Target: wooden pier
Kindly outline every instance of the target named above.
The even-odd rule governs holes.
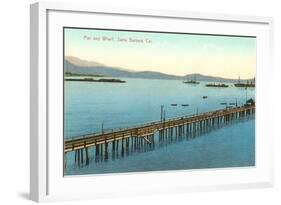
[[[191,139],[215,129],[217,129],[230,123],[236,121],[241,120],[254,115],[255,111],[255,105],[248,105],[246,106],[230,108],[201,113],[191,116],[186,116],[178,118],[153,122],[136,127],[129,128],[113,131],[67,139],[66,138],[64,144],[65,162],[65,166],[67,162],[67,153],[74,152],[75,163],[79,165],[88,165],[91,159],[95,159],[96,162],[103,161],[107,161],[111,155],[113,160],[119,156],[123,157],[130,152],[137,152],[151,150],[157,145],[159,146],[183,139]],[[95,156],[90,157],[90,153],[94,153]]]

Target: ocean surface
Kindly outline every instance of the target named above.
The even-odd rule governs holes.
[[[186,84],[179,80],[165,80],[122,78],[126,83],[77,82],[69,81],[65,81],[64,104],[64,137],[69,138],[92,133],[97,133],[110,130],[135,126],[149,122],[160,120],[161,105],[163,105],[166,119],[190,115],[213,110],[225,108],[221,103],[235,103],[239,106],[245,103],[246,99],[255,98],[255,88],[237,88],[230,84],[228,88],[205,87],[206,82],[202,82],[198,85]],[[217,129],[191,140],[184,140],[163,146],[154,149],[146,152],[142,152],[132,153],[127,156],[113,160],[110,159],[106,162],[94,163],[94,152],[92,149],[90,154],[92,157],[89,165],[78,167],[74,162],[74,153],[67,154],[67,165],[65,169],[65,175],[95,174],[129,172],[153,171],[168,170],[235,167],[250,166],[255,166],[255,121],[253,117],[242,121],[238,121],[219,129]],[[190,106],[182,106],[182,104],[187,104]],[[204,100],[202,96],[208,96]],[[178,104],[174,107],[170,104]]]

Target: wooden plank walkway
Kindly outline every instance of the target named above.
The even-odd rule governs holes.
[[[194,136],[208,131],[214,128],[218,128],[234,120],[242,119],[255,113],[255,105],[249,105],[247,106],[237,107],[212,111],[190,116],[185,116],[178,118],[153,122],[138,126],[114,131],[78,137],[64,140],[64,149],[65,155],[69,152],[75,151],[75,161],[79,164],[84,163],[84,153],[86,166],[89,162],[90,154],[89,149],[93,146],[95,149],[95,157],[97,161],[101,158],[108,159],[108,148],[110,144],[112,156],[113,155],[120,152],[117,150],[121,150],[121,156],[130,149],[138,150],[141,147],[154,147],[156,142],[160,144],[169,141],[169,142],[174,140],[174,138],[179,138],[184,136],[192,138]],[[155,135],[158,136],[158,140],[155,139]]]

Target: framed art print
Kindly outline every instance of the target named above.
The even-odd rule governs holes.
[[[272,19],[267,17],[257,17],[183,12],[97,8],[91,5],[74,5],[46,3],[31,4],[31,199],[41,201],[135,195],[140,194],[267,186],[272,185],[271,133],[268,129],[270,114],[263,109],[270,105],[268,89],[270,84],[272,33]],[[114,188],[111,184],[118,184],[118,189]]]

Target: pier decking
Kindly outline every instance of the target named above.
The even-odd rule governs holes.
[[[74,138],[66,139],[64,143],[65,163],[67,158],[66,156],[68,152],[75,152],[75,163],[88,165],[90,160],[90,149],[95,149],[95,161],[103,160],[107,161],[109,158],[109,150],[113,159],[117,155],[123,156],[130,150],[137,151],[141,149],[151,149],[158,143],[159,145],[183,138],[190,139],[214,129],[219,128],[235,120],[243,119],[246,117],[254,115],[255,111],[255,105],[247,105],[245,106],[237,107],[217,110],[209,112],[201,113],[191,116],[185,116],[178,118],[159,121],[149,123],[135,127],[123,129],[78,137]]]

